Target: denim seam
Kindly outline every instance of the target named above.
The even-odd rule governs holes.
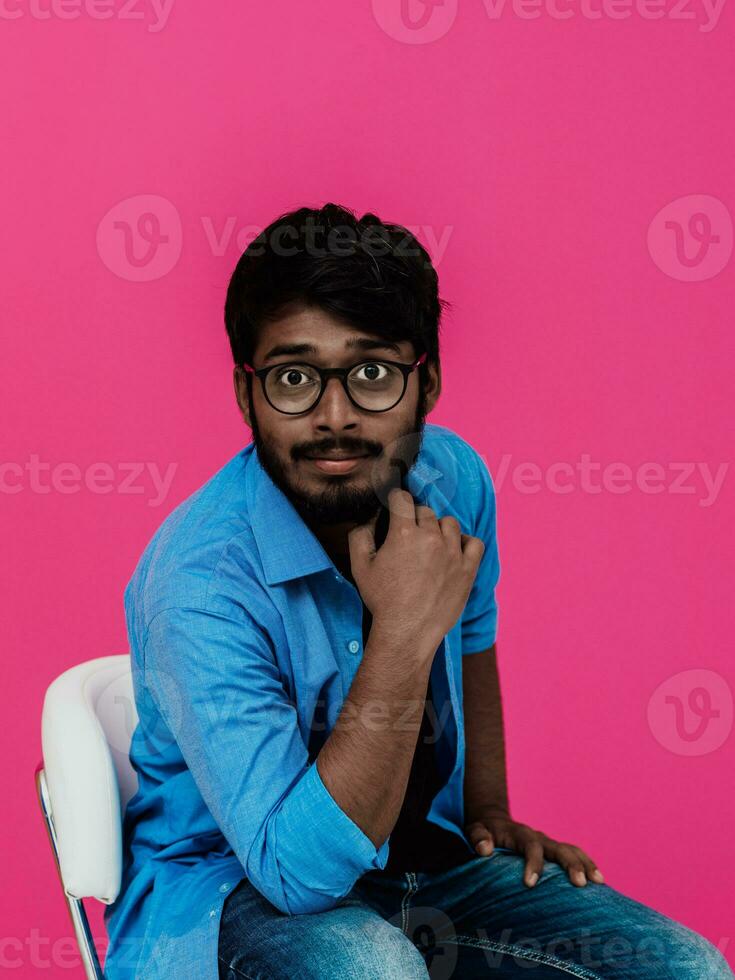
[[[232,964],[228,964],[227,961],[218,955],[219,962],[223,964],[227,967],[228,971],[232,971],[245,980],[257,980],[253,977],[234,966],[234,961]]]
[[[441,943],[451,943],[489,949],[498,952],[505,952],[510,953],[516,957],[543,964],[580,978],[584,980],[601,980],[600,976],[585,969],[558,959],[548,954],[532,950],[513,944],[506,944],[491,940],[485,940],[470,936],[458,936],[440,940]]]
[[[418,886],[416,875],[411,872],[406,872],[406,876],[408,885],[407,889],[401,900],[401,928],[403,933],[407,935],[408,917],[408,903],[411,896],[416,890]]]

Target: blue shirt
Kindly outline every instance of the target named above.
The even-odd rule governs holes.
[[[124,596],[138,722],[129,753],[140,783],[123,816],[123,882],[118,899],[104,910],[109,942],[105,971],[109,980],[138,977],[217,980],[218,931],[224,899],[245,876],[280,911],[290,915],[331,909],[369,870],[385,868],[391,837],[378,848],[342,809],[322,782],[314,759],[338,716],[362,657],[362,600],[355,586],[341,575],[315,535],[262,467],[251,442],[170,514],[155,533],[138,562]],[[449,428],[426,422],[421,449],[405,483],[417,501],[458,519],[463,532],[483,538],[486,547],[464,613],[439,646],[430,671],[441,734],[435,747],[447,780],[434,799],[427,818],[457,835],[472,849],[463,832],[464,729],[462,710],[462,656],[488,649],[496,639],[497,613],[495,589],[499,574],[494,488],[487,468],[476,450]]]

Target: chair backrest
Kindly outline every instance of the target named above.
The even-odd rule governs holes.
[[[119,894],[122,865],[122,818],[126,804],[137,789],[137,775],[129,760],[131,738],[138,721],[133,690],[129,654],[97,658],[68,669],[50,685],[45,695],[42,717],[43,762],[63,884],[68,895],[80,899],[91,897],[110,905]]]

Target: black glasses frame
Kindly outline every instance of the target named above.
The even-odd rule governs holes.
[[[243,361],[241,368],[260,379],[264,397],[275,410],[287,415],[301,415],[315,410],[324,393],[329,377],[338,377],[348,398],[354,406],[362,411],[381,413],[393,409],[404,398],[409,376],[429,356],[427,351],[411,364],[406,364],[381,358],[365,359],[347,368],[337,368],[325,369],[304,360],[279,363],[258,369]],[[347,380],[350,373],[364,364],[386,364],[400,370],[403,375],[403,389],[397,400],[389,408],[377,410],[365,408],[354,399],[349,390]],[[266,381],[268,374],[273,370],[291,367],[305,366],[314,369],[320,377],[321,389],[315,401],[309,408],[299,412],[287,412],[273,404],[267,394]]]

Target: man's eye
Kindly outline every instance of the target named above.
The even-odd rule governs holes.
[[[383,379],[388,372],[386,366],[376,362],[371,362],[361,365],[358,369],[355,378],[360,381],[378,381]]]
[[[277,381],[285,387],[298,387],[316,381],[311,372],[307,372],[301,368],[294,367],[290,367],[278,373]]]

